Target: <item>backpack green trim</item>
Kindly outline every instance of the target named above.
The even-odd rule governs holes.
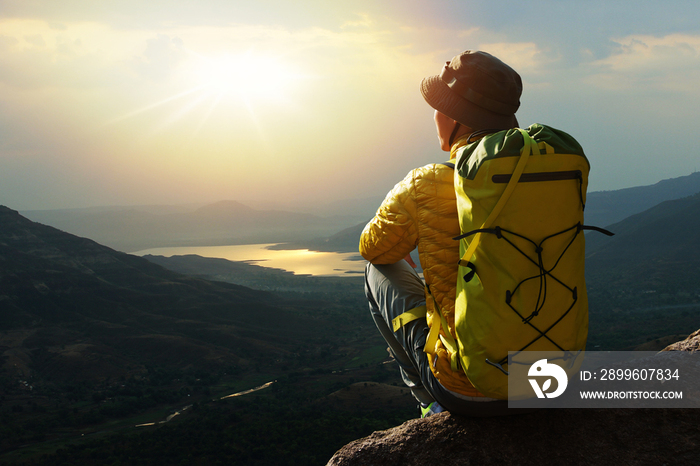
[[[479,140],[461,147],[457,152],[457,158],[460,162],[455,168],[459,176],[471,180],[475,179],[477,173],[484,163],[490,160],[505,157],[519,157],[524,144],[519,128],[514,128],[485,136]],[[590,166],[581,146],[573,137],[559,130],[539,124],[533,124],[527,129],[527,133],[540,144],[544,143],[551,148],[554,153],[578,155],[586,159],[586,163]]]

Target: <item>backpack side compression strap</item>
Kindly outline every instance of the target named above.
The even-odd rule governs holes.
[[[398,316],[392,320],[392,325],[394,333],[395,332],[405,325],[417,319],[426,317],[427,311],[426,305],[422,305],[417,307],[403,313]]]

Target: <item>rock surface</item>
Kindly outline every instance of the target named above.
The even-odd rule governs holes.
[[[340,449],[328,462],[328,466],[421,465],[431,464],[456,465],[661,465],[698,464],[700,460],[700,409],[543,409],[533,413],[493,418],[467,418],[443,413],[424,419],[410,420],[400,426],[357,440]],[[692,351],[700,349],[700,329],[685,340],[669,346],[663,351]]]
[[[700,447],[700,411],[692,409],[682,410],[659,409],[571,410],[545,410],[534,413],[500,418],[461,418],[445,412],[423,420],[415,419],[395,428],[375,433],[347,445],[337,452],[327,465],[353,465],[539,465],[662,465],[697,464]]]
[[[675,343],[663,349],[662,351],[700,351],[700,329],[699,329],[684,340]]]

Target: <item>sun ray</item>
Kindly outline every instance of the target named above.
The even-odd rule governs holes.
[[[249,100],[244,99],[244,104],[250,116],[251,120],[256,128],[260,137],[260,140],[263,142],[266,152],[272,152],[272,148],[270,142],[265,133],[263,129],[263,126],[260,122]]]
[[[273,144],[267,137],[274,130],[263,123],[266,110],[274,107],[297,108],[290,96],[298,82],[309,77],[298,72],[296,68],[288,63],[288,57],[271,56],[270,54],[255,54],[251,49],[244,53],[213,56],[204,56],[189,50],[190,60],[179,69],[171,78],[187,89],[158,101],[149,104],[108,121],[104,125],[111,125],[166,106],[173,111],[155,120],[150,132],[151,136],[166,131],[177,122],[187,118],[191,121],[189,134],[185,135],[184,148],[189,147],[215,115],[224,111],[228,118],[248,118],[263,145],[262,150],[271,152]],[[202,108],[195,113],[197,107]]]
[[[111,124],[119,122],[135,116],[158,107],[170,102],[181,98],[203,89],[205,87],[202,85],[198,85],[198,86],[166,98],[160,101],[146,106],[110,120],[105,124]]]
[[[181,119],[204,101],[211,96],[205,94],[193,100],[186,104],[177,111],[172,114],[158,125],[153,132],[156,133],[165,129],[169,126],[173,124],[177,121]]]
[[[200,132],[206,123],[209,119],[214,110],[219,104],[221,101],[221,95],[217,94],[207,109],[205,113],[192,133],[189,138],[187,142],[185,147],[190,148],[196,137]]]

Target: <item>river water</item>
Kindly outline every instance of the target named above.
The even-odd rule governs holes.
[[[134,427],[143,427],[154,426],[158,424],[164,424],[171,421],[174,417],[179,416],[183,412],[187,410],[193,406],[191,405],[187,405],[181,409],[167,416],[165,420],[154,422],[144,423],[135,425]],[[221,400],[245,395],[264,389],[270,386],[276,382],[276,380],[264,384],[255,388],[246,390],[232,394],[226,396],[220,397]]]
[[[319,276],[355,276],[364,272],[365,261],[352,259],[358,259],[359,253],[343,253],[310,251],[306,249],[294,250],[279,250],[267,249],[271,244],[250,244],[248,245],[177,247],[154,248],[136,252],[133,254],[141,256],[149,254],[169,257],[177,255],[188,255],[192,254],[212,258],[222,258],[233,261],[247,261],[261,266],[281,269],[299,274]]]

